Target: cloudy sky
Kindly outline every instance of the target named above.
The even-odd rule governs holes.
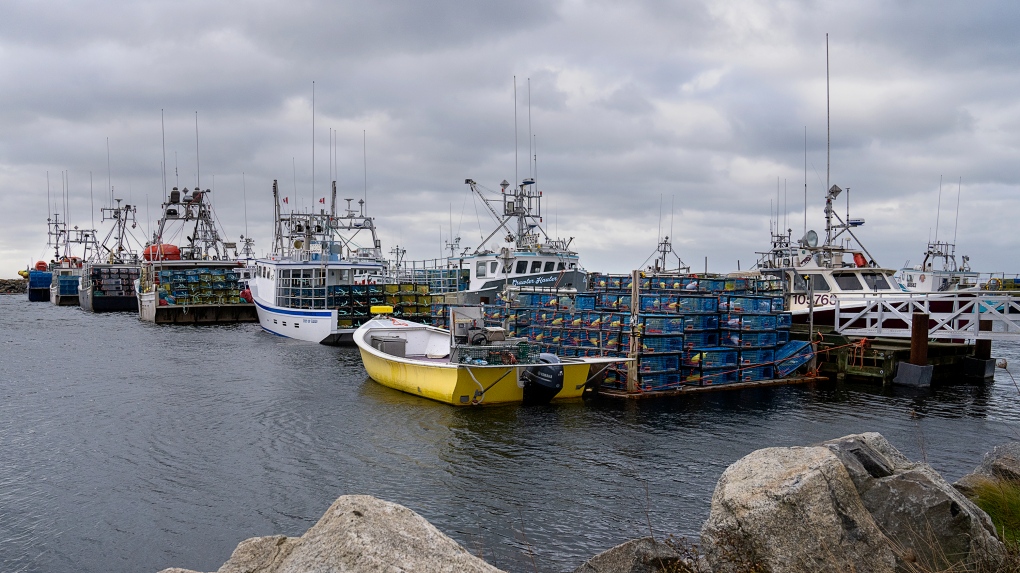
[[[490,189],[537,172],[549,233],[573,239],[587,269],[617,272],[639,267],[655,249],[658,235],[672,233],[676,250],[691,267],[722,271],[748,267],[767,244],[778,197],[780,224],[798,238],[804,231],[806,134],[807,226],[821,230],[826,172],[826,32],[829,36],[831,87],[831,182],[849,190],[851,215],[868,221],[858,234],[881,265],[898,268],[907,260],[918,263],[928,238],[954,240],[976,270],[1020,272],[1018,245],[1020,114],[1020,9],[1015,2],[772,2],[664,0],[607,1],[262,1],[38,2],[8,0],[0,12],[0,278],[45,257],[47,210],[80,227],[108,230],[99,213],[112,194],[138,206],[138,237],[145,237],[158,215],[163,195],[164,139],[167,186],[212,188],[219,220],[230,241],[247,232],[261,254],[272,242],[272,180],[299,207],[326,195],[332,170],[342,197],[366,197],[386,251],[399,244],[410,258],[435,258],[451,233],[473,247],[494,225],[463,182],[470,177]]]

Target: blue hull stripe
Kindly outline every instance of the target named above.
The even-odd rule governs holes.
[[[260,303],[256,298],[254,301],[257,306],[268,312],[305,317],[331,317],[331,311],[296,310],[293,310],[269,307]]]

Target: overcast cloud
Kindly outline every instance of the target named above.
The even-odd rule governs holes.
[[[489,188],[527,176],[537,168],[529,160],[529,115],[549,233],[571,238],[587,269],[620,272],[638,267],[655,249],[658,235],[672,233],[676,250],[692,267],[723,271],[747,268],[768,242],[779,182],[782,223],[798,238],[804,227],[805,127],[807,135],[808,228],[822,229],[826,168],[826,42],[829,33],[831,81],[831,182],[850,189],[851,215],[868,221],[858,234],[881,265],[892,267],[919,262],[929,236],[954,240],[976,270],[1020,272],[1017,235],[1020,92],[1020,7],[1014,2],[837,2],[585,1],[219,2],[199,1],[76,2],[5,1],[0,24],[0,278],[50,256],[46,247],[47,171],[52,212],[106,234],[98,213],[111,193],[137,206],[141,238],[151,229],[163,197],[163,113],[168,186],[196,186],[196,111],[202,187],[213,188],[217,214],[230,241],[248,231],[261,255],[272,243],[272,180],[300,207],[328,194],[331,131],[335,133],[339,197],[367,198],[386,251],[399,244],[412,259],[437,257],[451,232],[473,248],[494,226],[463,183],[469,177]],[[312,81],[315,85],[315,184],[312,188]],[[64,171],[68,182],[68,208],[60,205]],[[517,153],[515,149],[514,76],[517,80]],[[941,215],[936,214],[942,177]]]

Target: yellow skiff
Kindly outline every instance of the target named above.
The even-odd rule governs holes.
[[[610,364],[624,360],[617,358],[560,358],[554,363],[538,361],[525,342],[480,346],[453,346],[449,331],[432,326],[391,317],[379,316],[365,323],[353,335],[365,368],[371,378],[385,386],[456,406],[525,402],[543,402],[554,399],[576,398],[582,395],[586,386],[598,380]],[[562,367],[562,377],[556,372]]]

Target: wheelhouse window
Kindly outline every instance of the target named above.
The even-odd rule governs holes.
[[[486,277],[487,262],[478,262],[476,265],[476,276],[480,278]]]
[[[542,262],[540,261],[533,261],[531,265],[531,269],[530,272],[532,274],[540,272],[542,267]]]
[[[874,290],[888,290],[891,288],[886,280],[885,276],[879,273],[862,273],[862,276],[869,289]]]
[[[834,274],[834,279],[841,290],[849,291],[854,290],[863,290],[863,287],[856,274]]]
[[[558,264],[557,262],[557,270],[561,271],[565,269],[565,266],[563,262],[559,262]]]
[[[498,274],[497,273],[498,264],[497,261],[491,261],[489,264],[489,270],[490,274],[494,275]]]
[[[521,260],[516,263],[515,274],[523,274],[527,272],[527,261]]]
[[[545,263],[544,267],[543,272],[548,272],[553,271],[555,266],[555,262],[553,261],[549,261]]]
[[[808,274],[807,276],[810,281],[814,292],[827,292],[831,290],[824,276],[820,274]],[[794,290],[800,292],[807,292],[810,290],[808,281],[800,274],[794,274]]]

